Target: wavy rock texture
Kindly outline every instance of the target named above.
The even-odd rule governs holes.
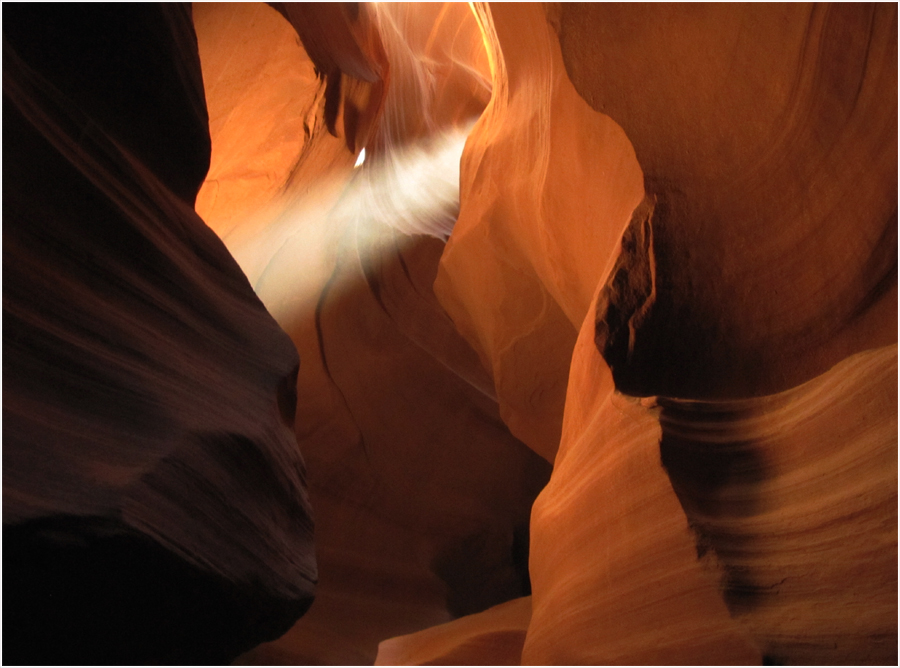
[[[641,164],[647,196],[654,198],[655,304],[634,333],[633,349],[627,359],[609,358],[620,390],[634,394],[715,398],[772,394],[811,379],[854,352],[896,342],[897,200],[897,8],[885,5],[682,6],[644,7],[587,4],[561,6],[558,19],[559,39],[567,71],[582,98],[622,126]]]
[[[559,442],[568,368],[575,339],[607,260],[613,254],[632,211],[642,198],[640,172],[631,147],[618,125],[591,110],[575,91],[567,77],[556,40],[539,6],[481,8],[478,14],[489,43],[494,86],[491,101],[471,133],[461,164],[461,211],[443,257],[435,288],[443,306],[493,375],[504,420],[515,435],[551,462]]]
[[[891,5],[361,4],[198,5],[194,15],[213,145],[210,171],[195,204],[249,280],[190,211],[210,153],[191,21],[182,8],[105,10],[117,29],[89,31],[83,15],[57,10],[55,28],[34,8],[4,9],[4,414],[4,513],[6,620],[7,654],[47,661],[220,661],[284,631],[308,605],[315,576],[308,503],[316,509],[319,586],[310,611],[281,637],[239,656],[242,663],[438,664],[591,663],[897,663],[897,8]],[[50,40],[73,52],[107,34],[88,61],[53,56]],[[119,616],[121,583],[142,612]],[[289,335],[303,362],[294,378],[296,355],[259,301]],[[61,643],[40,642],[49,627]]]
[[[542,217],[535,199],[553,175],[553,122],[523,124],[515,105],[560,108],[567,82],[554,88],[555,42],[536,8],[501,6],[478,9],[492,55],[494,94],[464,153],[460,218],[447,246],[436,287],[442,303],[494,373],[501,406],[527,405],[529,415],[563,416],[559,395],[545,410],[516,398],[563,378],[571,344],[524,323],[563,321],[562,316],[521,318],[525,306],[542,315],[554,304],[578,327],[575,302],[591,306],[572,359],[560,443],[550,482],[535,503],[531,527],[532,618],[523,652],[524,663],[738,663],[756,660],[799,662],[894,662],[896,655],[896,402],[891,348],[827,369],[851,354],[896,342],[896,80],[896,10],[888,7],[632,7],[621,5],[549,6],[547,20],[558,34],[565,72],[583,99],[619,123],[633,146],[645,183],[614,218],[580,216],[586,197],[562,199],[558,215]],[[590,259],[595,272],[583,271],[567,284],[546,267],[555,242]],[[770,394],[784,389],[787,394],[747,400],[742,409],[757,417],[750,433],[732,421],[730,397]],[[541,441],[506,409],[503,416],[530,446],[552,458],[552,433]],[[530,336],[559,355],[521,354],[516,353]],[[490,175],[512,163],[538,166],[501,180]],[[607,156],[596,150],[584,158],[601,179]],[[616,392],[683,397],[638,403]],[[569,243],[588,230],[606,244]],[[478,275],[489,275],[496,292],[476,289]],[[708,419],[726,432],[710,444]],[[875,386],[865,390],[852,379],[866,375]],[[584,145],[600,132],[583,130],[577,136]],[[706,398],[701,409],[684,397]],[[501,143],[506,132],[524,141]]]
[[[253,124],[211,124],[214,165],[241,165],[250,154],[281,183],[261,213],[226,220],[213,208],[197,207],[221,233],[265,304],[293,339],[303,360],[298,379],[297,438],[308,465],[310,492],[317,519],[316,547],[320,577],[316,601],[301,621],[278,641],[262,645],[239,659],[246,663],[372,663],[381,640],[477,612],[530,592],[527,571],[528,522],[531,503],[549,476],[549,465],[511,435],[499,416],[491,378],[436,301],[431,286],[457,206],[457,162],[467,126],[489,98],[487,63],[477,25],[466,5],[360,7],[358,23],[346,13],[348,35],[377,22],[392,81],[363,165],[355,171],[341,123],[352,100],[341,97],[333,137],[329,125],[327,91],[309,89],[305,104],[293,86],[315,57],[304,33],[300,33],[309,56],[297,49],[288,27],[273,10],[250,5],[208,5],[197,8],[197,31],[212,117],[235,119],[245,113],[259,116]],[[283,155],[271,150],[262,130],[291,123],[292,108],[267,105],[281,85],[304,110],[309,136]],[[243,194],[253,190],[254,173],[235,171],[233,181],[218,183],[220,196],[238,198],[247,212],[258,206]],[[269,74],[265,88],[242,76],[243,63],[257,63]],[[221,26],[240,26],[240,51]]]
[[[897,344],[851,356],[817,378],[777,395],[737,401],[708,402],[661,400],[662,458],[697,537],[699,549],[719,562],[726,603],[736,618],[749,628],[770,660],[780,663],[895,663],[897,655]]]
[[[304,466],[293,436],[297,353],[267,312],[222,244],[191,209],[210,155],[205,108],[190,11],[179,5],[123,7],[4,7],[3,342],[4,659],[13,663],[187,663],[228,661],[255,644],[282,634],[310,605],[317,577]]]
[[[651,402],[625,397],[615,391],[611,372],[593,342],[593,317],[587,317],[574,352],[562,438],[550,482],[537,499],[533,508],[530,570],[533,584],[533,613],[522,655],[523,664],[640,664],[657,665],[758,663],[760,655],[749,635],[729,615],[714,575],[701,567],[688,521],[661,464],[659,455],[660,423]]]

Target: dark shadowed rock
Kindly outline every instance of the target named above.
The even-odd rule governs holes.
[[[265,310],[226,249],[191,209],[210,157],[205,105],[190,11],[179,5],[3,7],[3,418],[4,658],[11,663],[223,663],[257,643],[279,636],[310,606],[317,577],[304,467],[293,434],[297,351]]]

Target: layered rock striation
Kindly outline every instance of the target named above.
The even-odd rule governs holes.
[[[4,659],[27,664],[189,663],[226,662],[259,642],[279,636],[311,605],[317,576],[305,468],[293,436],[298,354],[260,302],[224,245],[192,210],[210,156],[206,109],[190,9],[182,6],[28,6],[4,7],[3,387]]]

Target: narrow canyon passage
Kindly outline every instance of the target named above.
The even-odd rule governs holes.
[[[897,661],[897,7],[892,5],[687,5],[444,3],[196,3],[160,5],[4,5],[3,365],[4,641],[6,663],[371,665],[668,664],[891,664]]]

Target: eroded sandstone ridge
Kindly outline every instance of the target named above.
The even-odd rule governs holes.
[[[443,256],[436,288],[442,303],[493,374],[503,415],[515,434],[554,462],[554,472],[531,512],[532,611],[523,644],[522,663],[596,663],[895,662],[897,657],[896,86],[897,13],[893,7],[559,5],[542,8],[501,5],[475,7],[492,54],[493,94],[462,155],[460,216]],[[382,644],[385,660],[479,662],[491,635],[487,619],[482,633],[455,624]],[[507,645],[509,634],[498,628],[495,651]]]

